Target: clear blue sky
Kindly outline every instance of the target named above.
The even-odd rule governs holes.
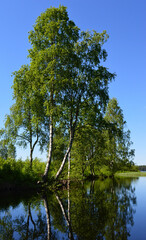
[[[95,30],[99,32],[106,30],[110,37],[105,45],[108,55],[106,65],[111,72],[115,72],[117,75],[116,79],[110,86],[110,97],[117,97],[120,106],[123,110],[128,129],[131,131],[131,138],[134,143],[133,147],[136,149],[135,164],[146,164],[146,75],[145,71],[146,59],[146,0],[70,0],[6,0],[0,2],[0,29],[1,33],[0,42],[0,128],[3,127],[3,123],[5,118],[5,114],[9,114],[9,109],[12,104],[12,92],[11,87],[13,80],[11,76],[12,72],[19,69],[21,65],[26,64],[28,61],[27,57],[30,46],[28,42],[28,32],[32,29],[36,19],[41,13],[51,6],[59,7],[59,4],[67,6],[70,19],[72,19],[81,30]],[[18,153],[18,157],[24,157],[30,154],[19,149]]]

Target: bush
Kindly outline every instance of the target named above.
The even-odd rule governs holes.
[[[32,184],[30,183],[35,183],[39,180],[41,180],[41,175],[42,177],[45,167],[45,163],[40,161],[39,159],[35,158],[33,162],[32,169],[30,167],[30,163],[28,159],[27,159],[24,161],[20,160],[22,159],[17,160],[10,158],[6,160],[0,158],[0,182],[8,182],[20,184],[23,183]]]

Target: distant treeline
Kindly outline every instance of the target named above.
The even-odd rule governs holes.
[[[142,171],[146,171],[146,165],[142,165],[138,166],[139,170]]]

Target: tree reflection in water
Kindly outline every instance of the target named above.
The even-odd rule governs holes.
[[[72,218],[73,230],[77,235],[79,239],[101,239],[112,240],[116,239],[123,240],[127,239],[130,234],[130,228],[133,224],[134,204],[136,203],[136,199],[134,191],[129,181],[121,184],[110,180],[105,181],[101,182],[100,181],[92,182],[88,188],[86,192],[84,187],[80,193],[80,197],[75,196],[78,202],[72,202]],[[76,225],[77,219],[80,219]]]
[[[47,193],[40,196],[23,201],[13,208],[8,206],[5,208],[0,204],[1,213],[0,216],[0,240],[6,239],[8,240],[19,239],[37,239],[41,240],[62,239],[79,239],[84,240],[88,239],[107,240],[127,240],[129,237],[131,228],[134,224],[133,217],[135,211],[134,206],[136,203],[135,190],[131,184],[131,180],[115,181],[108,179],[103,181],[83,182],[77,186],[72,186],[66,190],[55,193],[56,194]]]

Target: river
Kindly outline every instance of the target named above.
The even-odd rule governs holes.
[[[48,192],[38,192],[33,193],[27,192],[5,192],[0,194],[0,240],[18,240],[37,239],[39,240],[60,239],[99,240],[124,240],[128,239],[133,240],[146,240],[146,176],[134,179],[126,178],[114,180],[109,179],[103,180],[98,180],[90,182],[81,182],[70,184],[69,188],[54,193]]]

